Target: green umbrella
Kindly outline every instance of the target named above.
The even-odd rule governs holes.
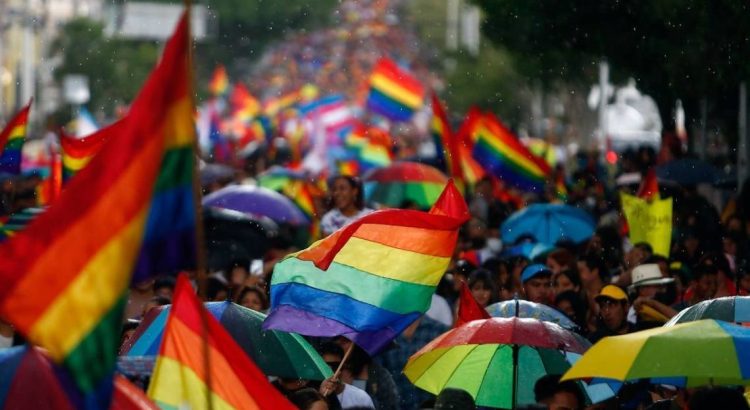
[[[234,339],[260,368],[266,374],[286,378],[295,378],[311,380],[324,380],[332,375],[331,369],[309,343],[299,335],[275,330],[263,331],[261,327],[266,315],[228,301],[223,302],[210,302],[205,304],[208,311],[220,321]],[[122,349],[126,357],[118,363],[127,372],[128,365],[143,367],[143,356],[156,356],[162,337],[169,309],[169,305],[161,309],[152,309],[139,326],[131,339]]]

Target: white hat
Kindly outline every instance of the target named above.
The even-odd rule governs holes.
[[[655,285],[661,285],[673,282],[675,278],[662,277],[661,271],[657,264],[643,264],[634,268],[632,272],[632,283],[631,288],[636,288],[640,286]]]

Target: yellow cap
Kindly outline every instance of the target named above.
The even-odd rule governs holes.
[[[613,285],[608,285],[603,287],[599,294],[594,299],[607,298],[620,301],[628,299],[627,295],[620,287]]]

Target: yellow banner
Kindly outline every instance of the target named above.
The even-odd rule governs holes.
[[[672,230],[672,198],[658,199],[649,202],[637,197],[623,193],[621,193],[622,208],[628,223],[629,231],[629,236],[631,243],[646,242],[650,244],[655,253],[669,258]]]

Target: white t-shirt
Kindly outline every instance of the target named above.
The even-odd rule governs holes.
[[[425,314],[428,317],[449,327],[452,327],[453,323],[453,313],[447,301],[441,296],[433,293],[430,307]]]
[[[372,209],[368,208],[364,208],[356,214],[350,217],[345,216],[337,209],[333,209],[325,214],[323,216],[321,220],[321,230],[324,235],[329,235],[337,230],[366,215],[374,211]]]
[[[364,390],[348,384],[344,384],[344,388],[343,392],[337,395],[337,397],[343,410],[354,407],[364,407],[374,409],[375,407],[371,398]]]

